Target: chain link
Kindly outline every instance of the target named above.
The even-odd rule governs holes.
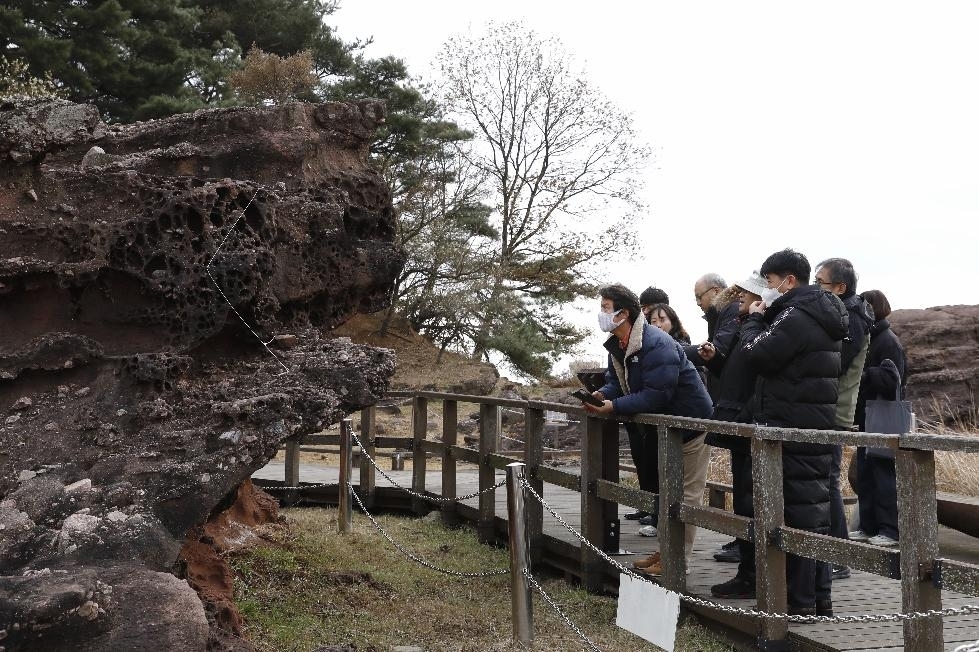
[[[452,503],[471,499],[505,486],[507,482],[506,477],[497,483],[489,487],[463,496],[459,496],[452,498],[423,494],[402,486],[377,465],[376,461],[367,453],[363,444],[357,435],[351,430],[351,434],[357,444],[360,448],[361,452],[374,468],[395,487],[415,497],[428,501],[436,503]]]
[[[756,617],[785,619],[791,622],[807,624],[897,622],[939,616],[944,617],[958,615],[979,613],[979,605],[967,605],[962,607],[920,612],[882,614],[870,614],[854,616],[818,616],[771,613],[726,605],[684,594],[679,594],[680,599],[688,603],[736,615]],[[647,582],[653,583],[651,579],[627,568],[590,542],[583,535],[570,525],[538,494],[524,477],[522,483],[525,489],[562,525],[592,551],[607,562],[632,578]]]
[[[560,608],[544,590],[532,575],[526,568],[523,573],[526,578],[534,587],[548,604],[582,640],[589,648],[595,652],[602,652],[574,623]]]
[[[954,652],[979,652],[979,640],[975,641],[977,642],[962,645],[955,648]]]
[[[411,560],[432,570],[448,575],[459,577],[473,578],[495,576],[509,574],[510,572],[509,568],[482,572],[471,572],[473,573],[454,571],[436,566],[422,559],[405,548],[398,543],[383,529],[366,508],[351,483],[347,483],[347,489],[354,498],[361,510],[368,518],[376,529],[393,545],[404,555]]]
[[[312,489],[324,487],[329,487],[336,486],[336,483],[318,483],[316,484],[310,484],[294,486],[261,486],[260,488],[264,491],[275,491],[298,490]]]

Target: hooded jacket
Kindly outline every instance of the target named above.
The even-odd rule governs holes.
[[[872,325],[870,332],[870,343],[862,375],[856,407],[856,422],[861,431],[865,429],[866,400],[876,399],[893,400],[898,387],[897,377],[890,371],[881,366],[884,360],[892,360],[901,377],[900,397],[904,397],[904,388],[907,382],[906,357],[899,339],[893,332],[887,319],[879,319]]]
[[[640,318],[634,323],[627,349],[623,351],[616,336],[610,337],[605,344],[609,357],[606,383],[599,391],[613,403],[614,413],[622,415],[650,413],[708,419],[712,412],[711,400],[693,364],[686,357],[681,346],[668,334]]]
[[[832,429],[838,396],[838,380],[841,370],[841,343],[848,333],[849,320],[847,311],[840,299],[816,286],[802,286],[780,295],[763,313],[752,313],[743,324],[741,340],[748,353],[748,362],[758,373],[751,409],[753,421],[764,425],[816,429]]]
[[[751,314],[742,327],[742,339],[748,362],[758,374],[750,408],[754,422],[771,426],[817,429],[832,429],[834,425],[841,361],[841,342],[848,332],[849,320],[846,308],[838,297],[815,286],[804,286],[790,290],[778,298],[764,312]],[[819,532],[828,532],[830,523],[829,482],[833,451],[832,445],[785,442],[783,446],[783,486],[785,523],[789,526]]]

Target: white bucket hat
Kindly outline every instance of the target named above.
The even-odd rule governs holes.
[[[740,288],[758,296],[762,296],[763,292],[762,291],[767,288],[767,282],[765,278],[761,276],[757,270],[756,270],[746,279],[735,284]]]

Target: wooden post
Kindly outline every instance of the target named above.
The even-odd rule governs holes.
[[[298,438],[293,438],[286,441],[284,482],[286,486],[298,486],[300,481],[300,443]]]
[[[426,453],[422,445],[427,436],[428,399],[416,396],[413,400],[413,407],[412,411],[413,419],[412,490],[418,493],[425,493]],[[412,496],[412,509],[418,515],[423,516],[429,512],[429,502]]]
[[[683,432],[676,428],[658,426],[657,430],[658,434],[659,496],[659,515],[657,529],[663,568],[662,583],[665,588],[681,593],[686,591],[685,527],[677,517],[679,506],[683,501]]]
[[[484,490],[496,484],[495,471],[489,460],[489,454],[497,451],[499,446],[501,430],[500,413],[499,406],[480,403],[480,432],[479,451],[480,455],[479,474],[479,490]],[[495,491],[488,491],[479,495],[479,521],[477,525],[477,533],[479,541],[483,543],[492,543],[496,541],[495,530]]]
[[[756,542],[756,592],[759,610],[770,613],[786,613],[787,608],[785,553],[775,545],[773,534],[784,522],[783,470],[781,442],[765,440],[753,437],[751,441],[754,519]],[[762,618],[759,636],[759,648],[763,650],[780,650],[787,649],[788,624],[785,620],[776,618]]]
[[[543,483],[537,476],[538,469],[543,463],[543,446],[544,410],[527,407],[524,411],[525,419],[525,427],[524,432],[525,438],[524,455],[528,482],[539,495],[543,497]],[[527,519],[527,533],[530,547],[531,561],[536,564],[541,561],[543,553],[543,507],[537,500],[529,499],[524,506]]]
[[[941,590],[933,584],[927,571],[939,555],[934,451],[898,450],[895,455],[899,514],[901,580],[902,590],[902,608],[903,612],[937,610],[942,608]],[[929,651],[943,649],[943,622],[940,616],[904,621],[904,642],[906,650]]]
[[[360,457],[360,473],[359,486],[362,499],[369,510],[375,505],[376,497],[376,468],[367,460],[367,455],[376,460],[375,438],[376,432],[376,407],[372,405],[362,410],[360,414],[362,453]]]
[[[444,400],[443,405],[443,413],[442,436],[445,447],[442,460],[442,497],[455,499],[457,493],[456,474],[457,470],[456,459],[450,447],[457,445],[458,439],[458,408],[456,400]],[[441,517],[443,525],[450,527],[458,526],[459,518],[455,502],[444,502],[441,507]]]
[[[716,488],[708,488],[708,506],[714,508],[724,510],[726,507],[726,499],[725,492]]]
[[[599,479],[618,480],[617,439],[618,424],[614,421],[589,416],[585,418],[582,440],[581,465],[581,530],[586,539],[600,549],[604,548],[606,529],[616,516],[616,504],[598,497],[595,481]],[[600,592],[608,564],[587,546],[581,543],[580,550],[582,586],[590,592]]]

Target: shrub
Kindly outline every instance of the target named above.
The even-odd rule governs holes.
[[[240,99],[250,104],[280,104],[312,96],[313,90],[319,81],[314,71],[314,63],[311,50],[304,50],[294,55],[283,57],[265,52],[259,48],[253,46],[245,58],[243,67],[229,75],[228,82],[231,88]]]

